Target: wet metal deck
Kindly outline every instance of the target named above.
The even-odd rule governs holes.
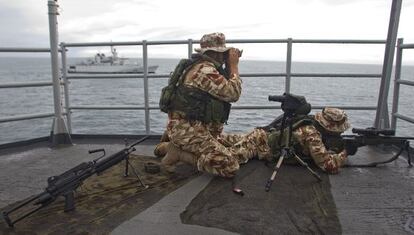
[[[409,231],[414,232],[414,227],[410,229],[404,227],[408,227],[407,221],[414,216],[414,169],[409,167],[405,158],[401,157],[395,161],[379,167],[371,168],[346,168],[338,175],[330,176],[330,181],[332,188],[332,193],[338,210],[339,218],[341,222],[342,230],[344,234],[405,234]],[[362,148],[356,155],[350,158],[350,162],[366,162],[375,161],[389,157],[389,153],[377,148]]]
[[[414,217],[414,169],[407,167],[407,162],[403,157],[396,161],[380,167],[372,168],[344,168],[339,175],[330,176],[331,190],[336,205],[343,234],[413,234],[409,232],[414,230],[407,221],[412,221]],[[82,139],[74,141],[76,145],[52,149],[45,144],[36,144],[29,147],[0,150],[0,208],[19,200],[40,192],[44,189],[47,177],[59,174],[72,167],[82,162],[94,159],[97,155],[90,155],[86,152],[91,149],[105,148],[108,155],[120,150],[124,145],[122,140],[100,139]],[[205,187],[212,177],[204,175],[195,179],[166,197],[130,220],[126,221],[113,231],[114,234],[121,234],[137,232],[144,234],[159,234],[164,232],[170,234],[227,234],[225,230],[189,225],[182,225],[179,216],[195,195]],[[389,157],[391,153],[375,148],[360,148],[358,154],[350,158],[350,162],[368,162]],[[137,154],[152,155],[154,146],[157,140],[150,139],[137,146]],[[143,222],[148,227],[142,227]],[[147,221],[152,221],[150,225]]]

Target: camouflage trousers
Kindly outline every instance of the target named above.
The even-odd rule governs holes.
[[[184,151],[193,153],[197,159],[197,166],[198,170],[225,177],[233,177],[241,164],[245,163],[250,159],[254,157],[261,159],[270,158],[270,149],[267,142],[267,135],[265,131],[261,129],[255,129],[251,132],[247,134],[227,134],[221,133],[223,128],[222,125],[213,126],[204,124],[198,121],[189,121],[182,119],[170,119],[167,128],[170,141]]]

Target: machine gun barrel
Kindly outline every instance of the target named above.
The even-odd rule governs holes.
[[[125,149],[118,152],[116,153],[107,158],[104,159],[96,164],[94,169],[97,174],[98,172],[98,174],[115,165],[125,159],[129,154],[129,149]]]
[[[108,157],[101,160],[102,161],[97,162],[94,168],[95,172],[99,174],[100,173],[124,160],[131,152],[135,151],[134,145],[135,146],[149,138],[149,136],[145,136],[137,141],[131,145],[116,153]]]

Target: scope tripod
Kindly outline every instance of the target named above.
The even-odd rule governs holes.
[[[284,159],[292,157],[301,165],[307,169],[318,181],[322,181],[321,177],[313,170],[309,166],[309,165],[300,158],[295,152],[292,145],[292,120],[296,113],[287,111],[283,114],[281,126],[281,132],[279,140],[279,146],[283,146],[280,151],[280,156],[274,168],[273,172],[271,176],[268,180],[265,186],[266,193],[268,192],[277,174]],[[288,137],[284,139],[285,129],[287,125],[288,129],[287,133]],[[281,144],[283,139],[285,140],[285,143]]]

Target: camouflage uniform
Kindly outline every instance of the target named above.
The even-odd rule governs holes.
[[[262,158],[269,156],[269,148],[267,142],[267,135],[265,131],[257,129],[246,135],[231,135],[223,134],[223,123],[212,123],[206,124],[199,121],[193,121],[185,120],[185,114],[175,111],[169,113],[169,119],[167,127],[168,135],[172,143],[185,151],[193,153],[197,159],[197,168],[201,171],[207,172],[225,177],[233,177],[239,168],[239,164],[247,162],[251,158],[255,156]],[[201,61],[192,67],[188,72],[184,78],[183,85],[189,87],[198,89],[207,92],[214,97],[220,100],[228,102],[234,102],[239,99],[241,92],[241,81],[239,76],[234,76],[227,79],[219,73],[212,62],[206,61]]]
[[[334,174],[338,173],[340,168],[345,164],[347,157],[346,149],[338,153],[328,150],[322,141],[322,133],[317,130],[314,125],[304,125],[293,131],[293,136],[300,144],[302,148],[302,154],[310,156],[321,169],[329,173]],[[322,109],[324,110],[315,114],[315,119],[323,129],[329,132],[338,134],[338,135],[342,133],[350,127],[346,113],[342,110],[335,108],[328,108],[330,107]]]
[[[310,125],[305,125],[293,131],[293,135],[300,144],[302,148],[302,154],[306,155],[311,157],[315,163],[317,165],[323,170],[329,173],[334,174],[338,173],[340,167],[344,165],[347,156],[345,150],[341,151],[340,153],[336,153],[327,149],[323,143],[321,134],[314,126]]]

